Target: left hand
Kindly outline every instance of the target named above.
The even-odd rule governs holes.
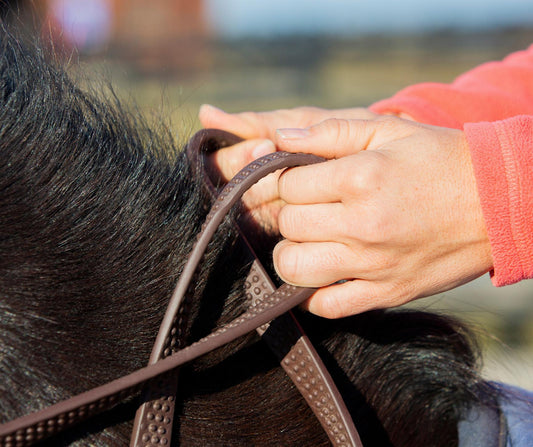
[[[230,113],[209,105],[203,105],[199,112],[199,119],[205,128],[217,128],[231,132],[244,138],[244,142],[217,151],[210,157],[210,161],[220,173],[223,180],[228,181],[245,166],[260,157],[276,151],[276,147],[272,141],[276,138],[276,129],[280,127],[305,127],[316,124],[329,118],[364,119],[372,119],[379,116],[364,108],[355,108],[331,110],[314,107],[301,107],[263,112],[252,112]],[[274,234],[278,234],[278,215],[284,203],[279,197],[277,187],[279,172],[270,175],[263,179],[246,192],[243,199],[247,211],[245,215],[252,225],[259,225],[262,230]]]

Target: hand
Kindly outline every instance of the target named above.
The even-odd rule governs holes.
[[[292,109],[258,113],[249,112],[230,114],[210,105],[204,105],[200,108],[199,117],[202,125],[206,128],[218,128],[237,134],[247,141],[215,152],[211,157],[210,161],[221,174],[223,180],[228,181],[245,166],[260,157],[276,151],[276,147],[272,141],[276,136],[276,129],[283,127],[306,127],[330,118],[374,119],[377,115],[364,108],[330,110],[313,107],[303,107]],[[279,197],[277,185],[279,172],[270,175],[256,184],[243,196],[243,201],[248,211],[248,218],[261,226],[266,232],[278,233],[277,217],[283,204]]]
[[[392,117],[382,117],[372,121],[352,120],[329,120],[305,129],[279,129],[275,142],[280,150],[313,153],[331,160],[324,163],[291,169],[283,173],[279,180],[279,195],[287,204],[279,213],[279,228],[285,239],[274,250],[275,267],[282,279],[295,285],[321,287],[306,304],[311,312],[330,318],[342,317],[372,309],[397,306],[416,298],[431,295],[458,286],[490,270],[493,263],[478,196],[468,147],[462,131],[424,125]]]

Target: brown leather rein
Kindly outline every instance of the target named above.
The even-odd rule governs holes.
[[[142,403],[136,415],[130,446],[170,445],[177,389],[178,374],[176,368],[255,329],[268,344],[295,385],[310,406],[334,446],[362,446],[359,436],[342,398],[325,366],[290,310],[311,296],[315,289],[297,287],[285,284],[277,289],[255,254],[241,229],[239,233],[248,248],[253,261],[246,282],[249,307],[241,316],[188,347],[180,347],[177,341],[187,313],[187,298],[191,295],[189,287],[208,244],[219,225],[232,207],[252,185],[268,174],[280,169],[320,162],[324,159],[312,155],[277,152],[258,159],[243,169],[222,189],[209,213],[181,275],[169,303],[161,325],[147,366],[122,377],[31,414],[0,425],[0,446],[11,447],[32,445],[44,439],[57,434],[90,417],[113,407],[126,398],[141,391]],[[218,130],[203,130],[194,135],[186,149],[193,167],[200,173],[201,159],[205,154],[240,141],[237,136]],[[207,176],[206,185],[214,198],[217,190]]]

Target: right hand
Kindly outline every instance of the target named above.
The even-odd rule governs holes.
[[[288,152],[307,152],[327,158],[327,162],[294,168],[284,172],[278,182],[280,197],[287,201],[278,218],[281,233],[285,239],[276,246],[273,253],[274,265],[281,279],[292,285],[319,288],[305,305],[310,311],[323,317],[338,318],[373,309],[398,306],[412,300],[448,290],[476,278],[493,268],[492,254],[477,188],[469,147],[463,131],[420,124],[395,117],[383,117],[373,120],[353,120],[331,119],[305,129],[278,129],[277,147]]]
[[[278,128],[305,128],[319,123],[329,118],[360,119],[370,120],[375,119],[378,115],[364,108],[358,108],[331,110],[314,107],[303,107],[265,112],[246,112],[231,114],[210,105],[202,105],[199,112],[199,118],[202,125],[206,128],[216,128],[231,132],[245,139],[242,143],[217,151],[211,156],[210,161],[220,173],[223,181],[227,182],[245,166],[260,157],[272,153],[277,150],[273,142]],[[247,209],[247,217],[264,230],[271,233],[279,233],[277,218],[284,203],[279,197],[278,188],[279,171],[264,178],[250,189],[243,197],[243,201]]]

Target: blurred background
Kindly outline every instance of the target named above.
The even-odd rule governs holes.
[[[158,119],[163,117],[173,126],[178,140],[183,142],[200,127],[196,115],[201,103],[210,103],[229,111],[262,110],[310,105],[332,108],[366,106],[411,84],[425,81],[450,82],[459,74],[485,61],[501,59],[508,53],[526,48],[533,43],[533,5],[530,0],[449,0],[445,2],[378,0],[371,2],[355,0],[273,0],[265,1],[233,0],[21,0],[0,2],[0,13],[3,18],[53,43],[55,52],[64,59],[72,73],[82,82],[102,79],[112,83],[119,97]],[[502,380],[533,389],[533,283],[529,281],[499,289],[492,287],[488,275],[461,288],[416,302],[413,306],[456,314],[475,327],[485,352],[485,373],[487,377]]]

